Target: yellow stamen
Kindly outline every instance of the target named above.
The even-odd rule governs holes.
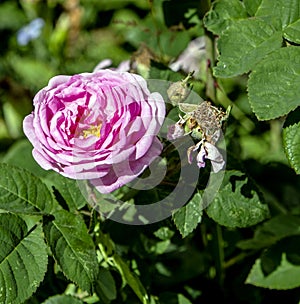
[[[90,135],[93,135],[99,138],[100,138],[100,133],[102,124],[97,125],[99,126],[92,126],[88,129],[87,130],[83,130],[83,137],[86,138]]]

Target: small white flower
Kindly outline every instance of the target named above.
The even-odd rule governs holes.
[[[128,72],[130,69],[130,60],[125,60],[120,63],[116,68],[111,67],[112,64],[112,60],[110,59],[105,59],[101,61],[100,61],[94,69],[93,72],[96,72],[103,69],[108,68],[115,71],[122,72]]]
[[[197,159],[197,163],[199,154],[201,156],[204,152],[202,151],[201,150],[204,150],[205,152],[206,153],[205,158],[209,159],[211,162],[212,168],[214,173],[215,172],[216,173],[222,170],[225,164],[225,162],[222,155],[215,145],[212,144],[208,142],[205,142],[202,146],[198,154]]]
[[[187,73],[194,71],[196,76],[199,72],[200,66],[200,62],[205,56],[206,51],[205,48],[205,38],[206,37],[202,36],[195,39],[190,42],[185,50],[181,53],[177,59],[177,60],[172,63],[171,63],[169,67],[174,71],[178,71],[181,70]]]
[[[188,150],[187,152],[188,158],[189,163],[192,163],[193,157],[193,152],[197,151],[200,147],[200,150],[197,155],[196,159],[198,167],[201,168],[205,167],[205,160],[208,159],[211,161],[212,169],[214,173],[216,173],[222,170],[225,164],[225,162],[222,155],[216,146],[204,140],[199,141],[195,146],[191,146]]]

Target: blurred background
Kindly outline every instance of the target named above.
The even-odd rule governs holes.
[[[33,109],[32,100],[37,91],[47,85],[48,81],[52,76],[60,74],[72,74],[86,72],[92,72],[96,65],[104,59],[110,59],[111,66],[118,66],[122,61],[130,59],[141,46],[146,45],[150,53],[159,56],[159,61],[168,63],[175,59],[192,38],[199,36],[203,30],[197,15],[197,1],[187,1],[178,8],[177,13],[172,12],[168,6],[168,1],[128,0],[35,0],[8,0],[0,2],[0,32],[1,36],[0,51],[0,155],[4,153],[13,142],[23,137],[22,120]],[[177,19],[186,21],[186,25],[175,25]]]

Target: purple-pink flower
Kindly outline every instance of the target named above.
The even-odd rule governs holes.
[[[55,76],[49,81],[48,85],[37,93],[34,99],[34,111],[24,119],[23,126],[25,134],[33,145],[33,156],[42,168],[47,170],[52,169],[67,177],[75,179],[88,179],[96,188],[99,192],[106,193],[113,191],[134,179],[161,153],[162,145],[157,137],[165,116],[165,104],[161,95],[156,92],[152,93],[148,90],[146,81],[140,76],[126,72],[113,71],[108,69],[90,73],[85,73],[72,76]]]

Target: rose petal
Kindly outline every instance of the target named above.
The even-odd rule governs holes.
[[[140,174],[161,151],[161,145],[156,137],[164,120],[165,114],[165,105],[163,99],[159,93],[150,93],[147,87],[147,82],[141,76],[125,72],[100,69],[93,73],[86,73],[70,76],[59,75],[50,79],[48,85],[37,93],[34,99],[34,112],[26,117],[23,124],[25,134],[34,146],[33,155],[36,161],[45,169],[52,169],[69,178],[97,180],[98,189],[106,193],[112,191],[130,181]],[[102,62],[102,67],[109,63]]]

